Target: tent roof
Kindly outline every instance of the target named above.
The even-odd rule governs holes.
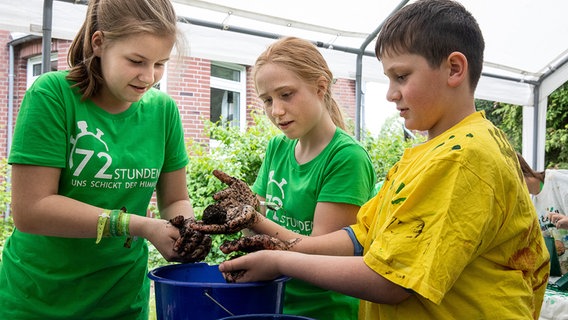
[[[259,54],[277,37],[285,35],[295,35],[317,43],[336,77],[357,79],[358,108],[362,105],[359,96],[365,94],[360,82],[387,83],[380,64],[374,56],[374,38],[384,20],[392,13],[413,0],[353,0],[334,2],[319,0],[289,0],[277,3],[264,0],[172,0],[181,19],[180,26],[188,39],[190,55],[207,59],[251,65]],[[568,9],[568,2],[564,0],[459,0],[476,18],[484,35],[486,46],[483,73],[476,92],[477,98],[533,107],[534,111],[525,113],[524,128],[532,124],[533,130],[523,135],[523,154],[542,168],[544,161],[544,153],[546,101],[548,95],[568,80],[568,42],[564,39],[568,31],[568,20],[565,16]],[[25,4],[9,1],[0,1],[0,29],[27,34],[38,34],[42,32],[44,0],[27,0]],[[45,4],[52,3],[52,25],[51,36],[55,38],[72,39],[84,19],[87,0],[45,0]],[[527,155],[524,151],[526,146],[530,149]],[[534,149],[539,153],[537,158],[533,153]]]
[[[355,0],[330,3],[323,0],[288,0],[284,3],[260,0],[174,0],[178,15],[190,22],[179,24],[186,33],[192,56],[251,65],[259,53],[279,35],[295,35],[320,43],[324,49],[333,46],[336,50],[322,49],[337,77],[356,78],[356,54],[342,51],[336,48],[345,48],[356,51],[360,50],[367,37],[374,32],[391,13],[409,1],[387,0]],[[563,35],[568,34],[568,20],[565,16],[568,6],[566,0],[543,0],[539,1],[521,0],[459,0],[477,19],[485,37],[486,44],[484,72],[478,91],[479,98],[523,105],[534,105],[532,85],[561,69],[561,76],[545,91],[549,93],[568,80],[568,71],[562,69],[568,58],[568,45]],[[10,1],[0,2],[0,28],[16,32],[41,34],[43,17],[43,0],[29,0],[22,6]],[[53,23],[52,36],[57,38],[72,39],[84,19],[86,8],[84,0],[53,1]],[[380,65],[372,55],[374,46],[374,39],[364,49],[367,53],[363,59],[363,78],[367,81],[386,82]],[[255,31],[260,34],[252,35],[247,32]]]
[[[186,33],[192,56],[237,63],[252,64],[257,55],[274,39],[266,36],[295,35],[320,43],[323,51],[337,77],[356,78],[356,55],[336,49],[343,48],[356,51],[364,49],[367,53],[363,59],[363,80],[386,82],[380,65],[373,56],[374,38],[366,48],[361,48],[368,36],[374,32],[391,13],[409,1],[389,0],[354,0],[331,3],[323,0],[291,0],[276,4],[270,0],[173,0],[178,14],[190,23],[179,23]],[[560,69],[561,77],[547,89],[547,94],[568,80],[568,71],[561,68],[568,58],[568,44],[562,35],[568,34],[568,20],[565,16],[568,6],[566,0],[543,0],[539,1],[523,0],[459,0],[478,20],[486,41],[484,76],[480,82],[478,93],[479,98],[530,106],[534,104],[532,86]],[[0,2],[0,28],[16,32],[41,34],[43,17],[43,0],[27,0],[25,6],[9,1]],[[72,39],[83,20],[86,11],[85,0],[55,0],[53,4],[53,17],[52,36],[57,38]],[[253,36],[247,32],[254,31],[259,33]],[[336,50],[324,50],[332,45]]]

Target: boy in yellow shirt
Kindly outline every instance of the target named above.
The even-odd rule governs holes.
[[[359,210],[357,223],[343,230],[317,237],[304,237],[287,251],[259,251],[222,263],[219,270],[226,273],[237,270],[246,270],[238,282],[272,279],[282,274],[360,298],[359,319],[538,319],[549,272],[549,257],[515,152],[502,132],[486,119],[484,113],[475,111],[474,92],[482,71],[484,42],[478,23],[460,3],[447,0],[422,0],[405,6],[387,21],[378,37],[375,50],[390,83],[386,99],[394,102],[409,129],[427,131],[428,141],[405,151],[401,159],[389,172],[379,193]],[[285,240],[297,237],[282,230],[272,230],[261,216],[249,229]]]

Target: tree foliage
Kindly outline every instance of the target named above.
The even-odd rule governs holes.
[[[478,110],[485,110],[487,118],[497,126],[503,130],[512,145],[516,151],[521,152],[522,150],[522,107],[516,105],[480,100],[476,100],[476,106]]]
[[[6,158],[0,160],[0,225],[0,264],[2,260],[2,252],[3,248],[6,238],[12,234],[14,227],[13,221],[12,217],[7,215],[7,209],[9,208],[11,200],[10,188],[9,179],[8,181],[9,173],[9,166]]]
[[[568,168],[568,81],[549,96],[548,100],[546,120],[546,131],[545,154],[546,167]],[[510,104],[480,100],[476,100],[476,109],[485,111],[488,119],[492,121],[498,127],[503,130],[516,151],[522,152],[522,107]]]
[[[411,139],[406,139],[404,134],[403,123],[399,120],[399,116],[395,115],[387,119],[381,129],[379,135],[375,137],[370,134],[365,135],[362,144],[367,149],[374,167],[377,179],[379,182],[385,179],[389,169],[399,160],[403,153],[405,148],[409,148],[413,144],[424,140],[424,137],[419,135],[417,140]]]
[[[545,143],[546,158],[549,167],[557,167],[568,168],[568,81],[562,86],[556,90],[549,96],[547,114],[546,145]]]

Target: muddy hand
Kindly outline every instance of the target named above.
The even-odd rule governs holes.
[[[258,222],[261,218],[261,215],[250,205],[236,207],[228,210],[226,216],[226,222],[222,224],[207,224],[202,221],[192,221],[189,226],[193,230],[194,230],[209,234],[228,234],[235,233],[252,226]]]
[[[180,237],[174,242],[173,250],[179,254],[179,262],[186,263],[198,262],[204,260],[210,251],[212,243],[212,239],[210,235],[192,229],[188,226],[196,220],[192,218],[184,219],[183,216],[177,216],[169,221],[180,230]]]
[[[225,278],[227,282],[241,282],[264,281],[272,280],[281,275],[277,267],[277,259],[275,257],[279,256],[284,252],[271,250],[261,250],[261,251],[249,253],[243,256],[225,261],[219,265],[219,269]]]
[[[179,261],[183,263],[189,263],[198,262],[204,260],[210,251],[211,250],[212,240],[211,236],[197,231],[190,232],[186,232],[184,236],[177,241],[174,245],[174,251],[178,252],[180,256]]]
[[[239,251],[248,253],[257,251],[262,250],[288,250],[293,246],[300,241],[300,238],[295,239],[287,241],[283,241],[273,237],[267,235],[261,234],[249,236],[230,241],[225,241],[220,247],[221,251],[226,254]]]
[[[228,188],[218,192],[213,195],[213,198],[226,210],[243,205],[249,205],[254,208],[258,208],[260,204],[258,199],[246,183],[241,180],[228,175],[220,170],[214,170],[213,175],[222,182],[228,185]]]

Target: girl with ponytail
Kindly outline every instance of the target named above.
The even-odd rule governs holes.
[[[274,235],[290,230],[298,234],[312,236],[329,233],[355,223],[358,210],[371,196],[375,181],[375,173],[368,153],[346,130],[342,112],[332,93],[333,76],[325,60],[315,45],[308,41],[288,36],[273,43],[257,59],[252,73],[258,95],[263,102],[266,114],[273,124],[284,133],[275,137],[269,142],[264,160],[252,189],[262,201],[271,203],[264,212],[267,223],[260,229],[252,231]],[[357,319],[358,300],[293,279],[287,283],[284,307],[284,313],[300,315],[318,319]]]
[[[70,48],[68,59],[70,69],[46,73],[40,76],[25,94],[17,120],[9,162],[12,166],[12,213],[16,229],[5,243],[0,270],[0,319],[133,319],[148,320],[150,282],[147,276],[148,248],[146,240],[150,241],[168,261],[184,261],[184,257],[174,250],[174,243],[180,236],[179,230],[167,221],[176,216],[193,217],[193,210],[187,192],[185,168],[188,162],[179,112],[174,99],[153,87],[161,78],[174,45],[178,42],[177,19],[170,0],[90,0],[85,20]],[[145,216],[155,189],[161,220]]]

